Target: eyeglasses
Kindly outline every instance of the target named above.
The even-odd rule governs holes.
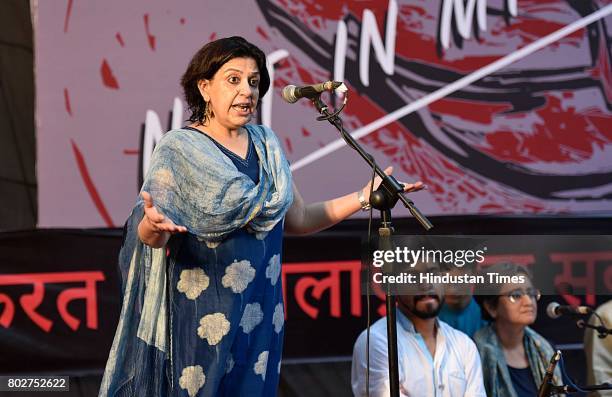
[[[520,301],[520,300],[524,295],[528,295],[528,296],[536,301],[539,301],[541,297],[541,292],[536,289],[527,289],[529,290],[516,289],[502,296],[507,296],[511,303],[516,303]]]

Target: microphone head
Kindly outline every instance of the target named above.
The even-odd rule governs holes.
[[[548,316],[552,319],[556,319],[560,317],[561,316],[560,312],[559,314],[556,309],[560,306],[557,302],[551,302],[547,307],[546,312]]]
[[[288,85],[284,87],[281,95],[284,100],[289,103],[293,103],[297,102],[299,98],[298,99],[295,95],[295,91],[296,87],[295,85]]]

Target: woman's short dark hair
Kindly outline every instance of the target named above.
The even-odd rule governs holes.
[[[206,44],[194,55],[181,79],[181,84],[183,88],[186,101],[191,114],[188,121],[203,123],[206,117],[206,105],[198,88],[198,82],[203,79],[212,79],[215,74],[224,64],[232,59],[242,57],[253,58],[256,62],[260,73],[259,86],[259,99],[258,103],[268,90],[270,85],[270,79],[266,64],[266,57],[262,50],[242,37],[238,36],[234,36],[216,40]]]
[[[510,262],[499,262],[480,271],[485,277],[486,283],[478,284],[477,285],[474,291],[474,298],[481,308],[482,315],[485,320],[494,321],[495,319],[491,317],[485,306],[488,301],[490,307],[497,308],[501,290],[506,283],[490,283],[486,273],[496,273],[502,276],[511,276],[523,274],[528,278],[531,279],[531,275],[526,267]]]

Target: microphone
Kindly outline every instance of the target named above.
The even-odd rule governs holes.
[[[554,370],[557,364],[561,357],[561,353],[558,349],[551,359],[547,368],[541,385],[538,391],[537,397],[549,397],[553,385],[552,381],[554,374]]]
[[[321,83],[297,87],[293,85],[287,85],[282,92],[282,98],[289,103],[294,103],[303,98],[314,99],[321,93],[325,91],[332,91],[339,88],[343,91],[346,91],[346,87],[342,82],[334,81],[328,81]]]
[[[592,313],[592,309],[586,306],[579,306],[561,305],[556,302],[551,302],[547,307],[546,312],[548,316],[552,319],[556,319],[563,315],[568,314],[577,314],[584,315]]]

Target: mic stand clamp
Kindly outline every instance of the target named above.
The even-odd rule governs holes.
[[[577,327],[582,329],[583,328],[589,328],[597,331],[598,335],[598,337],[602,339],[612,334],[612,330],[602,325],[598,326],[590,324],[581,319],[576,322]]]
[[[329,114],[327,105],[321,100],[320,95],[312,99],[314,106],[322,116],[318,118],[319,121],[326,120],[338,129],[348,146],[354,149],[382,179],[380,186],[371,195],[369,201],[372,207],[378,209],[381,215],[381,224],[379,232],[378,248],[382,250],[391,250],[393,229],[391,215],[391,210],[399,199],[423,227],[428,230],[434,227],[429,221],[404,194],[404,187],[393,176],[385,174],[383,170],[377,165],[373,157],[363,149],[351,135],[344,130],[339,114],[342,109]],[[386,283],[385,293],[386,297],[387,331],[390,397],[399,397],[399,382],[396,315],[396,297],[390,283]],[[386,263],[382,270],[387,273],[393,271],[393,263]]]

